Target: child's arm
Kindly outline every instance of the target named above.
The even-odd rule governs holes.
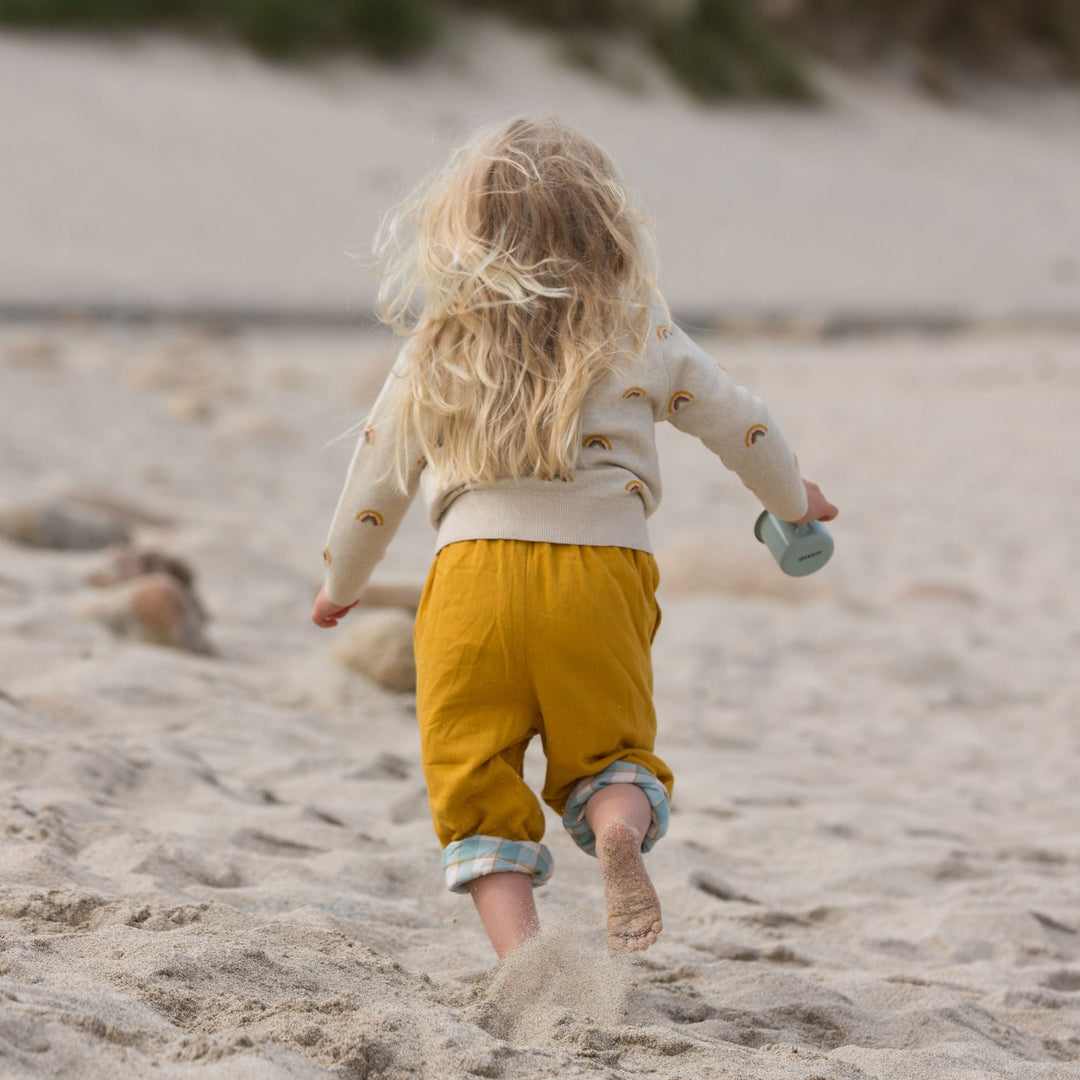
[[[333,627],[357,602],[375,566],[382,558],[416,493],[423,464],[418,453],[408,448],[404,489],[399,481],[396,464],[399,436],[399,412],[396,401],[400,377],[392,372],[383,388],[359,439],[332,522],[324,552],[325,580],[312,613],[312,619],[318,626]]]
[[[803,483],[795,455],[762,400],[734,382],[724,369],[677,326],[660,327],[661,346],[669,382],[664,418],[680,429],[698,437],[756,495],[766,509],[786,521],[797,521],[818,510],[829,510],[812,502],[808,485]]]

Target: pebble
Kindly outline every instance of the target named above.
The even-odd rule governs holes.
[[[158,572],[134,577],[87,604],[82,610],[83,616],[100,622],[118,635],[135,640],[201,654],[213,654],[214,650],[203,630],[207,617],[195,594],[168,573]]]
[[[106,514],[87,508],[59,503],[50,504],[18,506],[0,512],[0,536],[27,546],[59,550],[82,551],[95,550],[130,541],[130,532],[127,525]]]
[[[115,550],[110,564],[104,569],[91,574],[88,579],[91,584],[104,588],[150,574],[163,574],[169,576],[186,590],[198,610],[204,611],[195,591],[195,575],[191,567],[182,559],[153,548],[142,549],[126,546]]]
[[[51,372],[60,368],[60,347],[54,340],[42,335],[29,335],[6,343],[0,355],[5,363],[20,368]]]
[[[423,584],[372,584],[367,587],[361,597],[360,603],[363,608],[400,608],[414,616],[419,606],[423,591]]]
[[[344,623],[340,634],[330,650],[332,659],[389,689],[399,692],[413,692],[416,686],[416,670],[413,649],[413,618],[404,611],[391,608],[372,612],[353,611],[347,618],[355,621],[350,625]]]

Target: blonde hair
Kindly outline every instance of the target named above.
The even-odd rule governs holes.
[[[554,119],[516,119],[493,133],[483,133],[454,154],[445,168],[386,219],[375,244],[382,275],[377,312],[379,319],[410,339],[399,398],[411,438],[399,440],[398,475],[417,446],[441,482],[484,483],[503,477],[552,477],[573,471],[579,451],[581,406],[590,387],[617,364],[625,350],[641,348],[656,287],[648,264],[649,240],[644,217],[634,208],[609,156],[588,137]]]

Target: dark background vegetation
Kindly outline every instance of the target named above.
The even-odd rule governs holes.
[[[238,37],[263,54],[285,58],[321,49],[359,48],[385,61],[400,61],[434,46],[454,9],[487,9],[526,23],[550,27],[565,35],[567,56],[600,71],[603,37],[616,33],[644,41],[688,89],[699,97],[752,96],[808,101],[817,96],[805,59],[816,53],[850,65],[871,64],[902,52],[917,58],[916,72],[931,89],[942,89],[947,71],[963,70],[1009,76],[1033,68],[1071,78],[1080,77],[1080,0],[668,0],[0,0],[0,22],[10,26],[115,29],[155,27]]]

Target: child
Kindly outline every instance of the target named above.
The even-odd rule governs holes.
[[[605,890],[609,949],[638,951],[652,944],[662,928],[659,903],[641,856],[666,832],[673,775],[656,753],[650,646],[661,619],[646,521],[661,499],[653,425],[663,419],[703,440],[773,513],[792,521],[829,520],[837,514],[815,485],[802,482],[792,451],[762,402],[739,387],[671,321],[646,264],[644,228],[606,154],[587,137],[555,120],[518,120],[465,146],[427,188],[389,220],[378,245],[384,269],[379,316],[407,339],[359,439],[324,552],[326,577],[311,618],[330,628],[356,603],[419,487],[438,533],[437,550],[416,618],[417,704],[424,770],[447,886],[471,894],[496,953],[504,958],[539,928],[531,891],[551,875],[542,808],[521,777],[526,746],[539,734],[548,763],[542,795],[581,848],[598,859]]]

